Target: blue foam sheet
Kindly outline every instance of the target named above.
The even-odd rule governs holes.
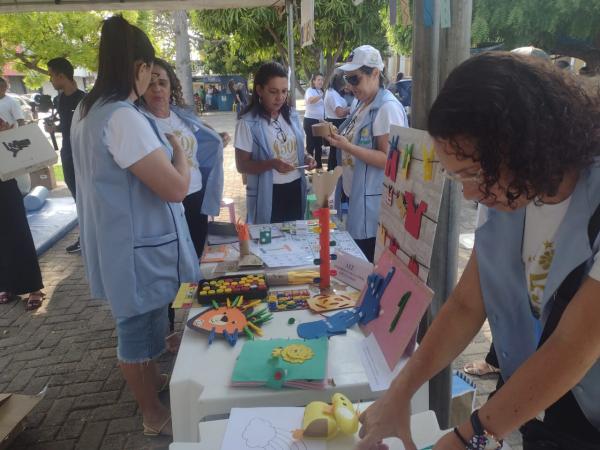
[[[60,198],[48,198],[42,208],[36,211],[27,212],[27,217],[33,238],[37,254],[41,255],[77,225],[77,215],[75,201],[69,197],[62,197]]]

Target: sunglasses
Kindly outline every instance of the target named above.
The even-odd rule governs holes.
[[[344,80],[349,84],[353,86],[355,86],[359,85],[362,79],[362,76],[355,74],[357,75],[349,75],[351,76],[345,75],[343,76]]]
[[[287,135],[283,129],[277,119],[271,122],[276,131],[276,136],[277,140],[281,142],[282,144],[286,142],[287,140]]]

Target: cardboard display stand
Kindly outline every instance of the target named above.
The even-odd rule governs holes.
[[[0,132],[0,180],[6,181],[19,175],[29,173],[42,168],[46,168],[53,165],[57,162],[58,158],[56,153],[43,133],[36,123]]]

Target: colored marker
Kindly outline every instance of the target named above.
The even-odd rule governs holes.
[[[398,304],[398,310],[394,318],[391,323],[389,328],[389,332],[392,333],[395,329],[409,299],[411,295],[411,291],[407,291],[401,298],[401,299]]]

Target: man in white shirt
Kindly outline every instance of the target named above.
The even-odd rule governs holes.
[[[0,77],[0,125],[7,125],[12,128],[17,123],[19,127],[25,124],[24,115],[17,101],[5,94],[8,88],[8,84],[5,79]]]

